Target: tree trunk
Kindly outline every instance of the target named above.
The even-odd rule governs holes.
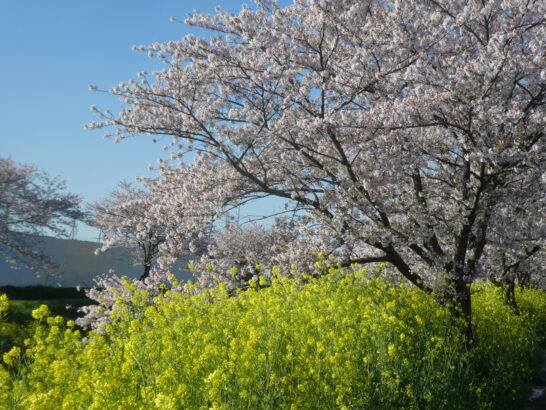
[[[151,263],[145,263],[144,267],[144,271],[142,275],[140,276],[139,280],[143,280],[149,276],[151,268]]]
[[[530,282],[531,275],[527,272],[521,272],[517,274],[517,277],[520,287],[525,288],[530,288],[531,283]]]
[[[463,328],[467,349],[471,349],[474,338],[472,322],[471,288],[469,283],[465,282],[462,277],[454,281],[455,295],[454,305],[456,318],[460,318],[463,322]]]
[[[515,294],[515,278],[505,278],[502,285],[504,293],[505,302],[508,306],[512,308],[514,313],[519,316],[519,308],[516,301]]]

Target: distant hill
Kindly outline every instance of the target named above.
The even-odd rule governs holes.
[[[61,239],[43,236],[41,242],[40,249],[46,254],[52,257],[60,267],[58,275],[54,276],[42,272],[39,277],[33,272],[23,267],[15,269],[0,255],[0,286],[32,286],[36,285],[51,286],[73,287],[77,286],[88,287],[95,285],[93,279],[98,275],[109,274],[109,270],[113,269],[116,274],[123,275],[133,278],[139,278],[143,271],[143,266],[133,266],[126,248],[114,248],[98,255],[94,253],[96,249],[101,247],[100,243],[85,241]],[[172,271],[179,279],[185,281],[193,279],[192,273],[185,269]],[[176,264],[182,268],[186,268],[190,258],[184,257]]]

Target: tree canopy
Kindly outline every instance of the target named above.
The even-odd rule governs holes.
[[[164,192],[154,212],[176,223],[179,234],[167,235],[165,248],[204,228],[204,221],[220,217],[224,211],[259,198],[278,197],[288,201],[281,226],[289,223],[294,234],[281,259],[299,264],[314,249],[333,256],[343,264],[386,262],[424,291],[450,291],[469,313],[470,306],[468,285],[486,270],[501,272],[498,252],[507,250],[520,261],[544,251],[546,162],[544,136],[546,75],[544,1],[498,0],[463,0],[360,1],[296,0],[286,8],[271,0],[258,0],[253,8],[244,5],[240,13],[230,14],[218,8],[215,15],[193,14],[184,22],[213,32],[210,39],[190,35],[181,40],[136,47],[163,61],[167,67],[110,89],[127,106],[117,115],[97,110],[101,120],[90,125],[91,129],[115,125],[117,141],[138,134],[172,137],[170,163],[164,161],[157,191]]]

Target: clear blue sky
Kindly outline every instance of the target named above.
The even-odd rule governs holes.
[[[88,108],[95,103],[101,109],[109,108],[115,111],[120,107],[116,98],[107,94],[87,91],[91,83],[104,90],[135,77],[137,72],[162,67],[159,62],[148,58],[144,52],[131,51],[131,46],[179,39],[195,31],[180,23],[170,23],[169,18],[173,16],[180,20],[195,9],[211,13],[218,4],[228,11],[239,11],[244,0],[221,1],[217,0],[55,0],[51,1],[29,0],[0,0],[0,77],[2,81],[0,92],[0,156],[11,156],[15,162],[33,163],[50,175],[60,175],[65,178],[70,191],[82,195],[85,201],[95,201],[108,195],[122,178],[131,182],[138,176],[148,174],[146,169],[149,164],[156,165],[156,159],[165,155],[160,145],[153,145],[147,138],[136,138],[117,144],[101,138],[103,131],[85,131],[83,126],[97,118]],[[78,239],[94,240],[98,234],[90,228],[79,226]]]

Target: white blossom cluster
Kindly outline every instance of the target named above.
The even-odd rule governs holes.
[[[78,308],[83,315],[76,319],[76,323],[83,328],[92,329],[100,333],[104,332],[104,325],[108,324],[111,320],[110,314],[118,308],[117,301],[122,300],[130,302],[134,299],[137,292],[142,291],[147,291],[147,303],[152,304],[155,297],[165,290],[162,285],[169,283],[172,285],[173,281],[165,275],[156,270],[154,273],[142,280],[130,279],[122,276],[114,275],[104,275],[95,279],[97,286],[86,291],[86,295],[91,299],[98,303]],[[173,287],[174,292],[184,291],[183,285]]]

